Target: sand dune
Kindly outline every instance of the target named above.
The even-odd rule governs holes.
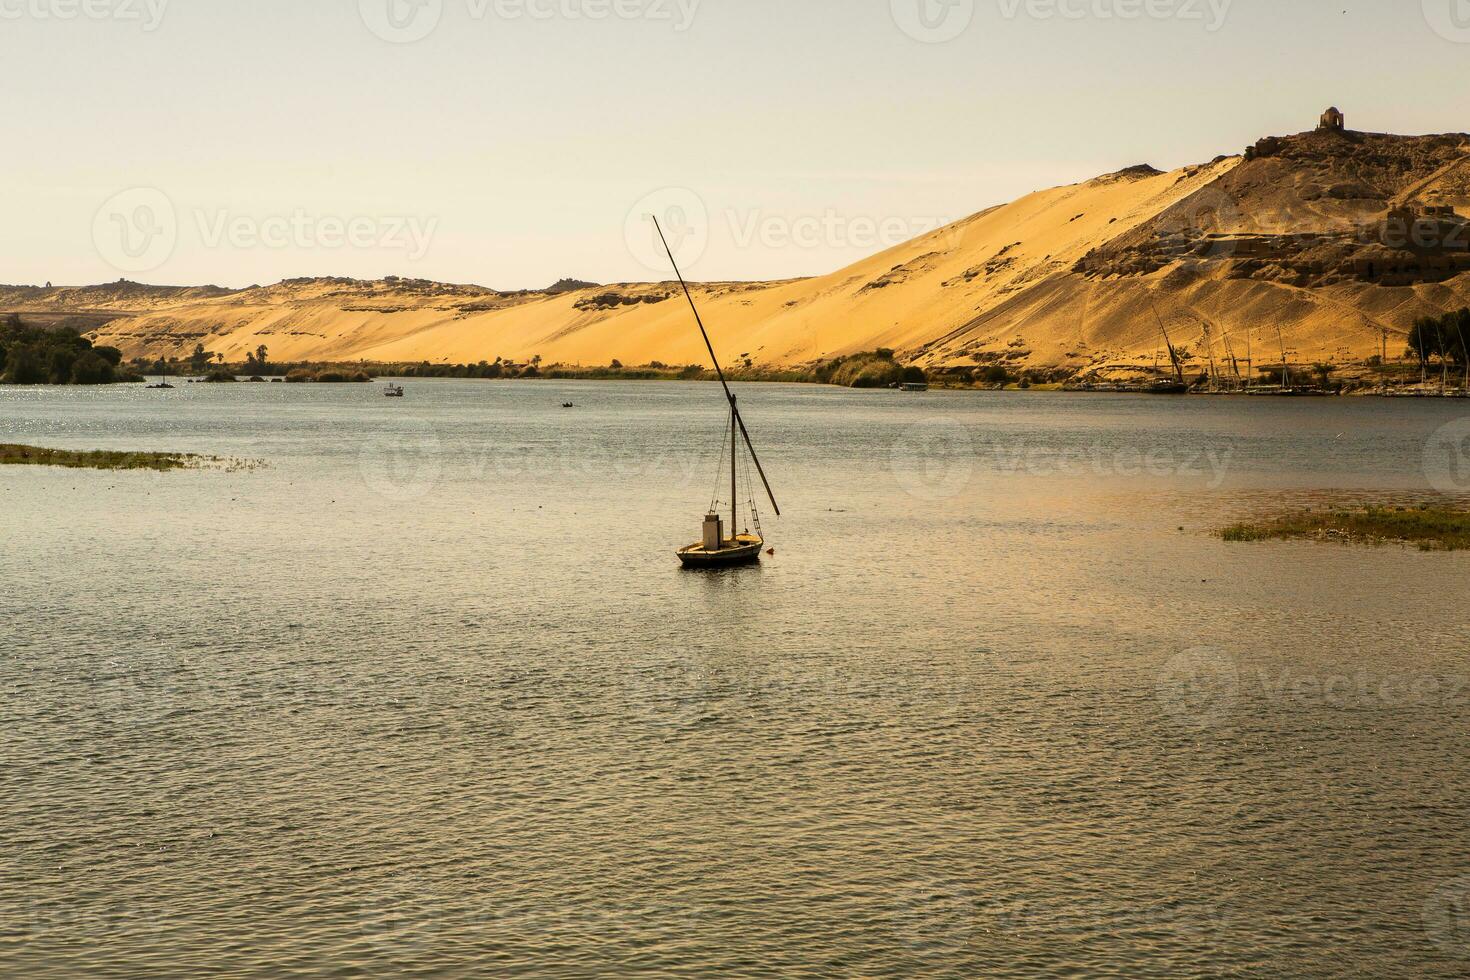
[[[1260,142],[1247,153],[1162,174],[1145,166],[1042,192],[985,211],[824,277],[773,283],[707,283],[693,287],[723,356],[775,367],[885,346],[927,366],[1002,364],[1080,372],[1150,364],[1160,349],[1157,309],[1179,344],[1201,361],[1206,357],[1205,324],[1213,325],[1213,350],[1280,358],[1279,328],[1293,362],[1347,362],[1388,349],[1396,354],[1414,317],[1470,304],[1470,136],[1398,137],[1356,133],[1315,132]],[[129,354],[183,356],[198,343],[233,360],[265,343],[275,359],[470,362],[502,358],[573,364],[702,363],[706,354],[673,284],[638,284],[513,294],[419,281],[313,279],[239,291],[118,284],[74,290],[0,287],[0,308],[40,316],[92,316],[96,342],[116,345]]]

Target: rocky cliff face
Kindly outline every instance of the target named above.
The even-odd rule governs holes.
[[[1470,212],[1470,136],[1405,137],[1320,131],[1292,137],[1264,139],[1251,148],[1241,165],[1144,224],[1089,253],[1074,269],[1089,278],[1147,275],[1175,265],[1209,266],[1213,275],[1313,289],[1348,282],[1394,287],[1443,282],[1470,271],[1470,223],[1461,212]]]

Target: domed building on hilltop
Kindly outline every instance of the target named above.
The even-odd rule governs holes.
[[[1318,127],[1318,131],[1331,132],[1345,132],[1345,116],[1337,107],[1330,107],[1322,114]]]

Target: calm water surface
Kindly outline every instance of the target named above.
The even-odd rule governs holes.
[[[1470,694],[1465,621],[1470,557],[1299,543],[1225,545],[1209,529],[1283,504],[1470,490],[1468,406],[1436,402],[1176,400],[1048,395],[860,393],[812,387],[751,386],[741,398],[786,515],[762,514],[776,557],[735,573],[682,573],[672,551],[698,537],[724,420],[716,389],[702,385],[412,382],[402,403],[369,386],[185,386],[174,392],[0,389],[0,442],[185,451],[264,460],[260,470],[153,474],[5,468],[0,474],[0,975],[33,977],[338,976],[1463,976],[1470,967]]]

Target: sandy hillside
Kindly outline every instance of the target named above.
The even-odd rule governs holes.
[[[1161,345],[1156,309],[1179,345],[1203,362],[1208,323],[1213,354],[1280,358],[1279,326],[1292,362],[1357,360],[1387,348],[1395,355],[1414,316],[1470,305],[1470,135],[1403,137],[1347,132],[1313,132],[1263,140],[1246,153],[1166,173],[1144,166],[1035,194],[982,213],[823,277],[785,282],[700,284],[694,288],[723,358],[777,366],[886,346],[927,365],[1003,364],[1079,372],[1153,362]],[[233,360],[265,343],[274,359],[467,362],[502,358],[572,364],[701,363],[706,357],[685,305],[672,284],[639,284],[511,294],[421,281],[314,279],[238,291],[119,284],[81,289],[0,288],[0,309],[44,318],[83,317],[97,340],[133,354],[183,356],[198,343]]]

